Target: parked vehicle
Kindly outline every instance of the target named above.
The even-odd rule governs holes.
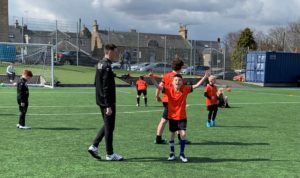
[[[244,82],[245,80],[245,74],[240,74],[233,77],[234,82],[235,81],[239,81]]]
[[[112,69],[121,69],[121,63],[119,62],[115,62],[111,64]]]
[[[149,71],[158,72],[167,72],[172,70],[171,66],[170,64],[158,63],[152,63],[144,67],[142,67],[141,66],[140,71],[149,72]]]
[[[238,75],[237,74],[236,72],[232,71],[226,71],[225,74],[225,80],[232,80],[234,76]],[[217,79],[223,79],[224,72],[220,72],[212,75],[216,76]]]
[[[77,51],[68,51],[66,52],[65,52],[58,54],[58,57],[56,61],[55,62],[56,65],[77,65]],[[98,62],[99,60],[82,52],[83,51],[79,51],[78,54],[78,65],[89,66],[95,66]]]
[[[142,68],[147,66],[151,63],[138,63],[140,64],[135,64],[131,66],[131,70],[134,71],[139,71],[141,67]]]
[[[211,68],[208,66],[190,66],[181,70],[181,74],[187,75],[191,74],[192,75],[204,75],[206,70],[208,70]]]

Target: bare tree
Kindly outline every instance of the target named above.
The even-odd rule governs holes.
[[[228,53],[231,54],[235,48],[237,44],[237,42],[240,36],[241,31],[237,31],[239,32],[231,32],[226,35],[224,40],[226,44]]]

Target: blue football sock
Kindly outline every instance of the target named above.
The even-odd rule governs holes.
[[[184,151],[186,142],[186,140],[180,140],[180,154],[183,155],[184,155]]]

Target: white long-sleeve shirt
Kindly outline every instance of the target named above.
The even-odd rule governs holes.
[[[15,73],[15,68],[13,66],[9,65],[6,70],[7,75],[8,74],[12,74]]]

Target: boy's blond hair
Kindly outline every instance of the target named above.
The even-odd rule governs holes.
[[[217,78],[213,75],[210,75],[208,79],[209,81],[214,80]]]

